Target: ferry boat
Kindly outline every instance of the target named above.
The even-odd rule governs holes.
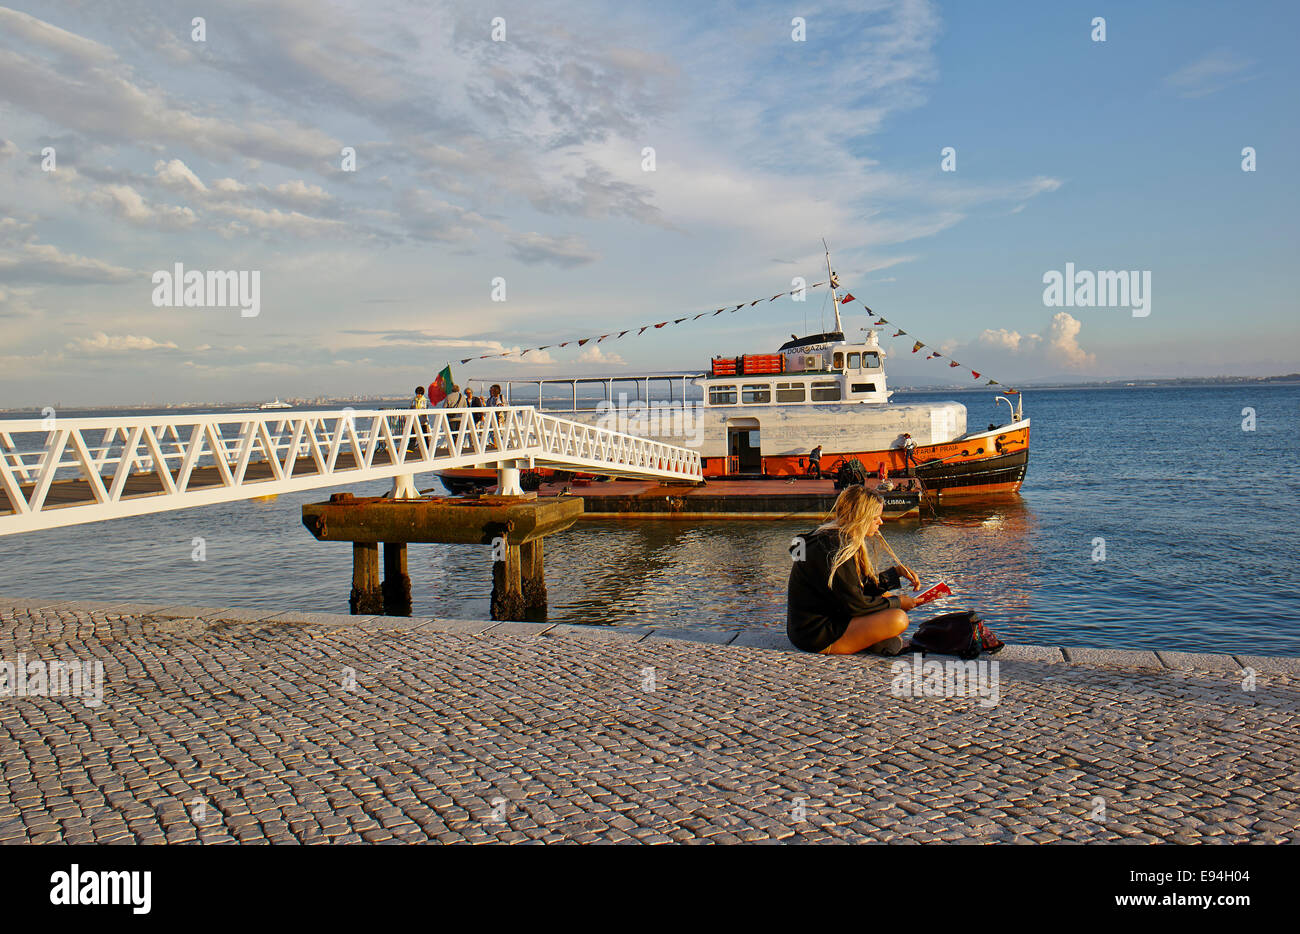
[[[810,453],[820,445],[821,475],[834,475],[840,464],[857,459],[870,477],[918,480],[922,495],[932,500],[1019,493],[1027,471],[1031,421],[1023,416],[1023,397],[1018,392],[994,397],[1009,404],[1010,422],[972,430],[966,407],[957,401],[893,403],[884,368],[885,355],[875,330],[863,328],[864,338],[850,341],[844,334],[832,273],[835,330],[786,340],[775,353],[714,358],[707,372],[554,379],[470,379],[467,383],[499,383],[509,404],[535,404],[553,414],[700,450],[706,483],[715,484],[734,479],[807,478],[812,468]],[[495,469],[452,469],[438,474],[444,485],[455,494],[496,484]],[[555,472],[541,468],[522,478],[525,488],[535,488]],[[916,444],[907,458],[907,435]],[[793,495],[799,484],[788,484]]]
[[[290,403],[283,402],[277,398],[272,402],[267,402],[259,405],[259,409],[264,410],[269,410],[288,409],[293,407]]]

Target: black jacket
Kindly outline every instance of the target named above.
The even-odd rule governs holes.
[[[828,587],[831,563],[839,546],[839,530],[828,529],[799,535],[789,548],[794,559],[788,585],[787,632],[792,643],[803,651],[820,652],[842,636],[851,618],[901,606],[898,596],[886,596],[886,591],[899,587],[900,573],[896,566],[879,573],[877,581],[863,580],[857,570],[856,562],[850,560],[837,568],[832,585]],[[803,560],[799,560],[799,541],[803,541]]]

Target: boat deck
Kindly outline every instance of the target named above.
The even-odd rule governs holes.
[[[539,496],[575,495],[585,499],[585,516],[620,518],[704,519],[731,518],[764,519],[823,518],[832,507],[839,494],[832,479],[798,478],[714,479],[702,486],[635,480],[544,482],[538,490]],[[920,495],[918,491],[882,491],[886,499],[885,519],[916,518],[920,513]]]

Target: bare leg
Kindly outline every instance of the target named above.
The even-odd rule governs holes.
[[[908,618],[906,613],[900,609],[886,609],[865,616],[855,617],[851,620],[843,635],[834,643],[823,650],[823,654],[854,654],[880,642],[903,633],[908,625]]]

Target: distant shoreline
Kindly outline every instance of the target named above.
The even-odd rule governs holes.
[[[1300,386],[1300,373],[1282,376],[1252,377],[1174,378],[1138,380],[1116,380],[1076,383],[1018,383],[1019,388],[1024,391],[1113,390],[1167,388],[1218,388],[1244,386]],[[72,410],[92,412],[107,412],[166,409],[180,411],[205,410],[214,408],[247,409],[257,410],[262,401],[180,403],[169,404],[149,403],[106,405],[55,405],[56,410]],[[352,405],[406,408],[409,403],[409,395],[398,395],[319,400],[293,404],[293,409],[326,409]],[[928,386],[891,386],[891,393],[948,393],[1001,392],[999,388],[988,386],[932,385]],[[0,408],[0,415],[11,416],[31,415],[39,410],[30,407]]]

